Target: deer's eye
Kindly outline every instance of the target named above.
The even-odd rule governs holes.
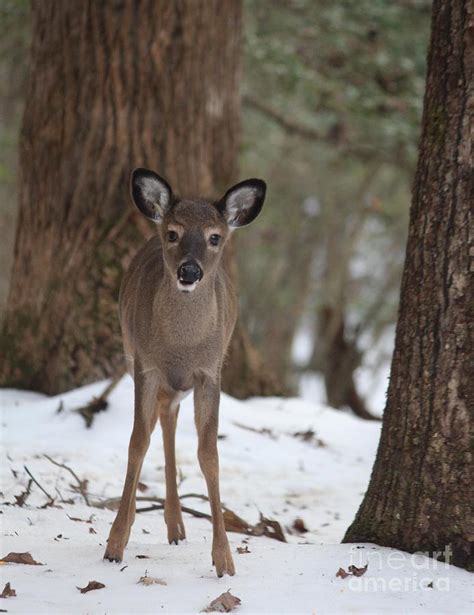
[[[212,246],[216,246],[219,244],[221,237],[220,235],[216,234],[212,234],[209,238],[209,242]]]
[[[178,234],[174,231],[168,231],[166,235],[167,240],[169,243],[173,243],[177,241],[178,239]]]

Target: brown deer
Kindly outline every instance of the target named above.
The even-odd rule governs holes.
[[[186,199],[174,196],[168,183],[154,172],[137,168],[132,174],[131,187],[133,201],[144,215],[158,224],[158,235],[149,240],[134,258],[122,282],[119,300],[120,319],[127,366],[135,384],[134,423],[129,446],[128,465],[120,507],[110,533],[104,557],[111,561],[121,561],[135,515],[137,483],[153,430],[159,417],[162,429],[165,458],[166,495],[164,515],[170,545],[186,538],[176,480],[175,433],[180,400],[194,388],[195,421],[198,437],[198,459],[207,484],[213,527],[212,559],[219,577],[226,573],[233,576],[235,569],[225,530],[219,491],[219,468],[217,442],[221,368],[237,317],[237,301],[232,283],[225,266],[224,247],[233,229],[250,224],[261,213],[267,185],[260,179],[249,179],[234,186],[217,202],[200,198]]]

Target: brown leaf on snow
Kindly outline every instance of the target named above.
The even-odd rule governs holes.
[[[242,603],[239,598],[232,595],[229,590],[227,592],[223,593],[209,604],[210,605],[200,612],[217,612],[226,613],[230,612]]]
[[[301,534],[309,531],[305,525],[305,524],[302,518],[296,518],[292,524],[292,528],[297,532]]]
[[[168,585],[167,584],[163,579],[152,577],[146,575],[141,577],[140,578],[137,582],[137,584],[142,584],[146,586],[157,584],[164,586]]]
[[[354,576],[359,577],[363,575],[367,572],[368,567],[368,563],[363,567],[359,568],[351,564],[348,568],[349,570]]]
[[[7,556],[3,557],[0,561],[4,563],[13,563],[31,565],[44,565],[38,562],[33,559],[32,555],[28,552],[20,553],[10,552]]]
[[[10,582],[7,582],[1,594],[0,593],[0,598],[16,597],[16,591],[12,588],[11,587]]]
[[[348,569],[349,571],[350,572],[346,572],[343,568],[339,568],[338,572],[336,573],[336,577],[345,578],[352,575],[353,576],[359,577],[365,574],[368,568],[368,564],[366,564],[366,566],[359,568],[354,565],[349,565]]]
[[[148,485],[140,481],[139,481],[137,485],[137,489],[141,492],[145,492],[148,491],[149,487]]]
[[[240,533],[248,534],[252,533],[252,525],[240,517],[235,513],[227,508],[223,513],[225,527],[226,531]]]
[[[260,514],[260,521],[254,526],[253,535],[258,536],[264,535],[282,542],[287,542],[282,529],[280,523],[274,520],[269,519]]]
[[[245,547],[238,546],[240,547],[237,547],[237,552],[240,554],[246,554],[251,553],[251,552],[248,547],[248,545],[243,546]]]
[[[95,590],[101,589],[106,587],[104,584],[96,581],[90,581],[87,586],[83,587],[84,588],[77,587],[78,590],[83,594],[84,594],[90,591]]]
[[[327,446],[325,442],[319,438],[317,436],[316,432],[310,428],[309,430],[295,432],[291,435],[296,438],[301,440],[301,441],[309,443],[314,445],[317,447],[325,447]]]

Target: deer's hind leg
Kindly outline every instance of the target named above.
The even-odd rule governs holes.
[[[145,374],[135,366],[135,406],[134,423],[129,445],[128,456],[128,466],[119,510],[111,529],[104,558],[113,561],[121,562],[124,550],[129,538],[131,527],[135,519],[136,505],[136,490],[144,458],[149,446],[151,435],[155,427],[158,416],[158,406],[156,402],[157,381],[155,372],[149,372]]]
[[[168,540],[170,544],[178,544],[179,540],[183,540],[186,538],[185,529],[182,517],[181,508],[177,487],[177,474],[175,450],[175,437],[178,413],[179,413],[179,397],[174,396],[160,391],[158,394],[158,401],[160,421],[162,429],[164,451],[165,457],[165,469],[166,489],[165,510],[164,514],[167,527]]]

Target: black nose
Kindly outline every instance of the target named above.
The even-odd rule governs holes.
[[[178,272],[178,277],[179,281],[185,284],[192,284],[202,278],[203,273],[197,262],[189,261],[184,263],[179,267]]]

